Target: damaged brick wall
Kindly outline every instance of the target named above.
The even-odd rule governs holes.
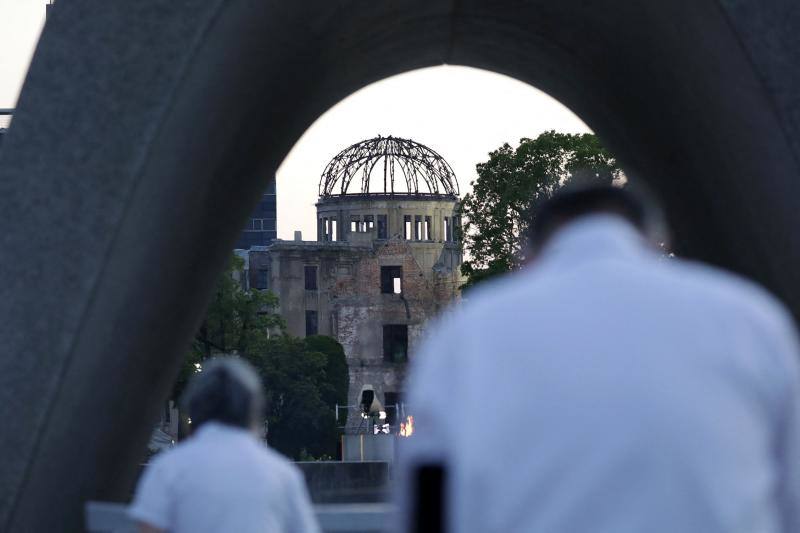
[[[270,288],[280,299],[280,310],[292,335],[306,335],[306,312],[314,313],[319,334],[331,335],[343,345],[350,371],[349,405],[357,406],[362,386],[371,384],[384,406],[387,392],[394,401],[402,397],[407,362],[413,358],[431,320],[459,299],[461,253],[460,244],[445,237],[440,226],[443,218],[454,219],[455,198],[431,198],[401,197],[376,200],[368,198],[343,198],[322,201],[318,204],[318,216],[337,217],[340,222],[353,218],[374,220],[382,211],[389,222],[388,238],[378,238],[377,227],[358,226],[356,231],[348,231],[347,224],[341,223],[342,240],[300,241],[277,241],[268,248],[249,251],[251,287],[258,287],[258,276],[268,271]],[[424,237],[403,238],[400,225],[407,213],[413,220],[427,218],[432,219],[433,233]],[[381,267],[393,276],[402,268],[402,292],[395,295],[391,277],[382,286]],[[311,265],[317,268],[316,289],[306,290],[304,274]],[[347,423],[349,431],[356,431],[363,420],[355,408],[350,410]]]

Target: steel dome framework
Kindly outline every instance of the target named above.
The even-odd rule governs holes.
[[[323,197],[351,194],[426,195],[448,195],[457,196],[459,192],[458,184],[453,170],[443,157],[432,149],[413,140],[390,136],[386,137],[379,136],[352,145],[342,151],[331,160],[322,174],[319,187],[319,194]],[[350,187],[356,176],[360,177],[360,192],[349,192]]]

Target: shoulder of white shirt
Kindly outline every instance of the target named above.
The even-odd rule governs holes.
[[[696,285],[698,293],[712,294],[721,300],[725,300],[742,309],[746,309],[762,318],[785,321],[790,315],[783,303],[763,286],[738,274],[695,260],[665,256],[662,261],[653,262],[648,268],[662,269],[677,275],[676,280]],[[493,280],[488,280],[471,289],[464,301],[468,304],[455,309],[443,323],[472,319],[475,315],[482,316],[498,305],[502,305],[519,294],[522,286],[534,286],[542,273],[535,264],[519,271],[510,273]],[[582,233],[587,234],[600,227],[617,232],[624,238],[630,239],[639,232],[632,225],[615,215],[598,214],[585,217],[569,224],[552,237],[555,244],[563,239],[568,239]],[[641,258],[656,259],[658,255],[654,248],[649,251],[646,242],[643,238],[640,244],[643,253]],[[546,246],[542,253],[545,260],[548,250]]]

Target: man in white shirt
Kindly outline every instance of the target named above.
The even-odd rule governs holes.
[[[434,531],[442,514],[448,530],[458,532],[671,533],[800,532],[800,355],[793,320],[777,301],[750,282],[697,263],[665,258],[647,238],[650,220],[642,203],[621,189],[596,188],[559,195],[539,213],[534,224],[535,260],[523,271],[475,290],[466,303],[438,326],[413,362],[408,403],[415,415],[415,433],[405,444],[401,461],[403,514],[410,529]],[[441,479],[441,492],[431,487]]]
[[[186,392],[185,402],[194,430],[191,437],[174,448],[157,456],[144,472],[128,515],[138,522],[142,533],[170,532],[175,533],[231,532],[242,533],[313,533],[319,531],[302,474],[286,459],[269,449],[256,438],[256,428],[264,403],[263,392],[259,378],[246,363],[236,358],[222,358],[205,363],[202,372],[195,375]]]

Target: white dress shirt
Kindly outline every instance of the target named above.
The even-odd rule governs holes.
[[[448,521],[453,532],[632,533],[753,533],[800,532],[800,375],[794,323],[780,304],[752,283],[703,265],[660,256],[622,218],[598,214],[572,223],[555,234],[533,266],[476,290],[463,306],[435,328],[412,364],[408,404],[415,416],[415,432],[401,448],[403,470],[421,462],[442,461],[447,469]],[[400,494],[410,494],[407,478]]]
[[[261,443],[250,431],[208,421],[200,427],[194,435],[171,450],[159,454],[144,472],[128,515],[134,519],[173,533],[313,533],[319,531],[302,474],[290,462]]]

